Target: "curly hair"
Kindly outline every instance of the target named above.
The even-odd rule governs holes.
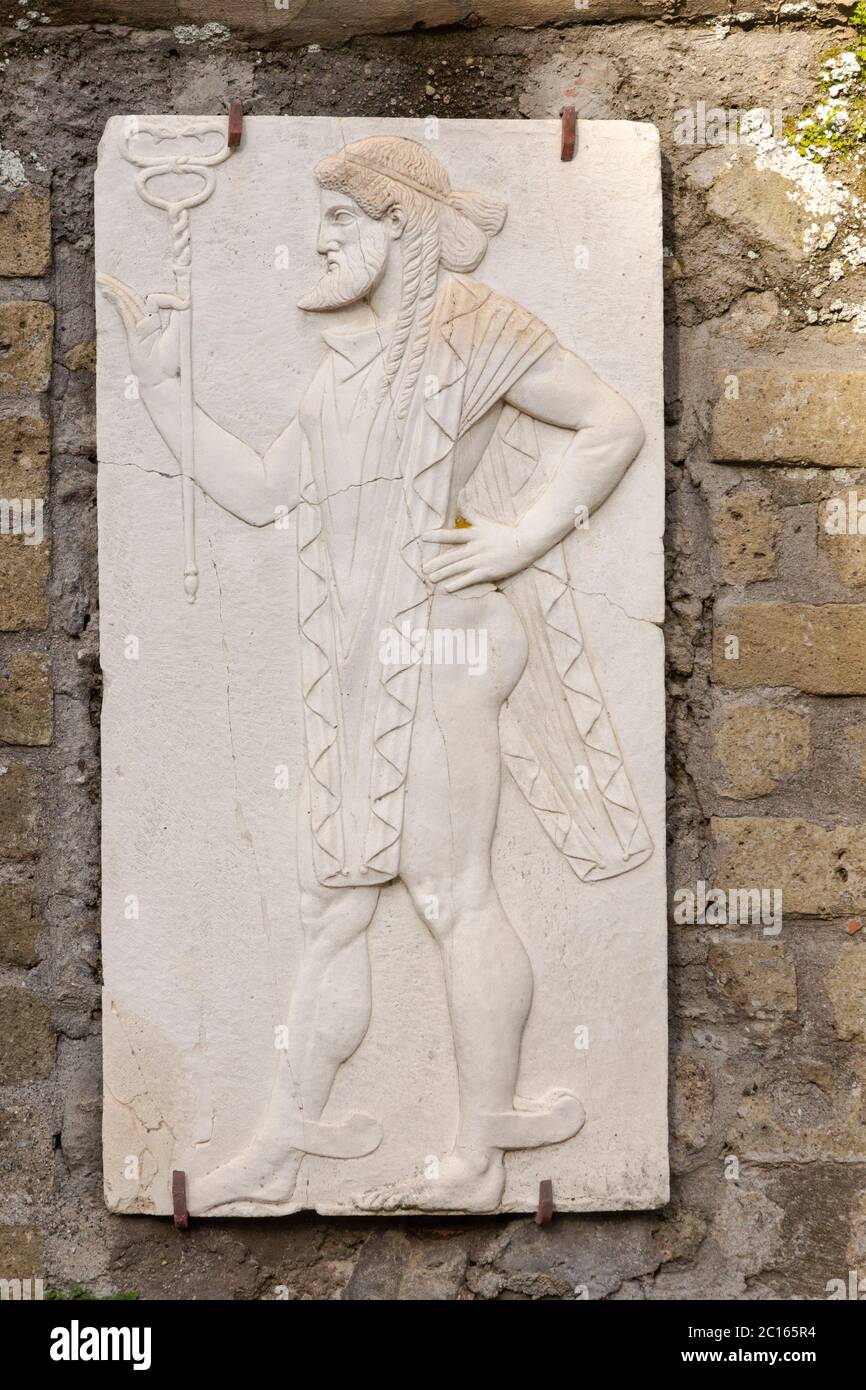
[[[367,215],[378,221],[396,206],[406,214],[401,302],[385,365],[385,392],[390,392],[402,370],[395,406],[397,419],[405,418],[425,355],[435,303],[439,265],[463,274],[475,269],[483,257],[490,237],[501,231],[507,212],[506,203],[495,195],[452,190],[447,171],[426,147],[415,141],[398,137],[372,137],[353,142],[316,164],[315,175],[322,187],[351,197]]]

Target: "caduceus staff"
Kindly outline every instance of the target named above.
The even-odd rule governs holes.
[[[199,583],[196,557],[195,534],[194,388],[192,366],[192,249],[189,211],[208,200],[216,184],[215,166],[225,161],[240,142],[240,104],[232,101],[227,118],[199,117],[170,122],[136,117],[123,124],[119,147],[124,158],[138,169],[135,180],[138,193],[146,204],[167,212],[173,255],[171,266],[175,282],[175,292],[149,294],[141,308],[146,313],[165,308],[178,312],[181,449],[180,453],[184,555],[184,589],[189,602],[194,603]],[[168,152],[137,147],[141,137],[150,137],[154,144],[193,139],[200,141],[215,133],[225,137],[218,149],[208,153]],[[150,186],[155,179],[166,175],[197,176],[202,186],[184,197],[161,196]],[[98,283],[116,295],[128,297],[130,291],[111,275],[99,274]]]

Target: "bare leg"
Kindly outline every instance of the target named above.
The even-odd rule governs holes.
[[[293,992],[289,1014],[289,1069],[295,1081],[298,1102],[306,1120],[319,1121],[339,1067],[356,1051],[369,1027],[372,1002],[367,930],[376,908],[379,890],[375,887],[323,888],[313,881],[311,864],[301,896],[301,914],[305,937],[305,951]]]
[[[522,1035],[532,998],[533,980],[527,953],[505,913],[492,880],[490,857],[502,786],[498,724],[500,708],[522,673],[527,643],[519,620],[504,595],[497,593],[473,600],[437,594],[431,624],[453,629],[470,624],[487,632],[487,671],[473,675],[466,666],[437,665],[425,670],[413,737],[400,872],[419,914],[440,945],[451,1019],[459,1088],[459,1121],[454,1143],[433,1181],[415,1181],[365,1194],[360,1203],[370,1209],[493,1210],[499,1205],[504,1185],[503,1150],[566,1139],[580,1128],[583,1116],[579,1101],[564,1092],[535,1103],[521,1103],[515,1096]]]
[[[291,1201],[301,1160],[308,1151],[338,1157],[351,1157],[371,1151],[380,1142],[381,1128],[371,1117],[353,1114],[342,1124],[323,1125],[319,1123],[338,1069],[358,1047],[370,1025],[371,987],[366,931],[376,907],[379,889],[354,887],[335,889],[319,886],[313,873],[307,808],[299,816],[298,868],[301,891],[300,905],[305,947],[289,1010],[288,1052],[277,1052],[275,1076],[267,1111],[249,1144],[236,1157],[192,1183],[190,1197],[193,1212],[212,1211],[230,1203],[256,1202],[281,1205]]]

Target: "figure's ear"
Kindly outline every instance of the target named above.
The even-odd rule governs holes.
[[[408,219],[405,210],[396,205],[389,209],[385,216],[385,223],[388,228],[390,236],[395,240],[401,238]]]

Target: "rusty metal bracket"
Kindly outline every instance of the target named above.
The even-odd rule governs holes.
[[[243,109],[240,100],[235,98],[230,101],[228,111],[227,143],[230,149],[237,148],[241,143],[243,128]]]
[[[535,1217],[536,1224],[541,1225],[550,1224],[554,1211],[554,1200],[552,1179],[540,1180],[538,1206]]]
[[[561,160],[568,163],[574,159],[577,141],[577,130],[576,107],[572,104],[564,106],[561,112]]]
[[[175,1227],[181,1230],[187,1230],[189,1226],[189,1214],[187,1204],[186,1181],[186,1175],[184,1170],[172,1170],[172,1187],[173,1219]]]

